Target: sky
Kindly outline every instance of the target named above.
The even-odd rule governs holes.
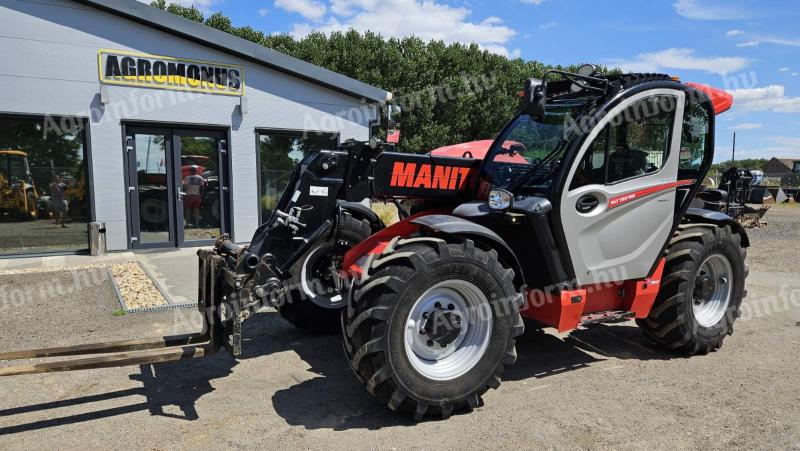
[[[299,38],[314,30],[325,32],[354,28],[360,31],[370,30],[388,37],[416,36],[449,42],[474,43],[494,53],[552,64],[592,63],[618,67],[627,71],[655,71],[726,89],[734,95],[734,108],[717,117],[715,161],[730,159],[733,134],[736,130],[736,158],[769,158],[773,156],[800,159],[800,26],[800,3],[796,0],[629,0],[589,1],[565,0],[172,0],[185,5],[194,4],[206,13],[220,11],[231,18],[236,26],[248,25],[268,33],[289,33]]]

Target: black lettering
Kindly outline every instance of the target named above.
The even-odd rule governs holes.
[[[138,76],[142,81],[147,81],[146,77],[150,76],[152,75],[151,68],[151,61],[144,59],[139,59],[137,68]]]
[[[201,73],[200,68],[196,65],[189,65],[186,70],[187,82],[190,86],[195,87],[200,86],[201,80]]]
[[[106,61],[105,77],[119,77],[122,75],[120,69],[119,62],[117,56],[113,55],[108,55]]]
[[[211,87],[215,83],[214,76],[214,71],[213,67],[205,66],[201,68],[201,82],[206,86]]]
[[[157,83],[162,84],[166,83],[167,79],[168,70],[166,62],[161,61],[157,61],[153,63],[153,81]]]
[[[228,82],[228,73],[226,69],[220,68],[215,68],[215,80],[217,85],[223,89],[227,88]]]
[[[228,71],[228,86],[233,90],[240,90],[241,87],[240,74],[239,70],[232,69]]]
[[[123,57],[121,61],[121,71],[123,76],[136,76],[136,63],[134,59],[130,57]]]
[[[169,83],[174,84],[183,84],[181,78],[186,78],[186,68],[185,64],[179,63],[181,64],[172,63],[168,63],[168,69]]]

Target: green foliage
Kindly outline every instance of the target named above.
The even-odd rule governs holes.
[[[268,35],[248,27],[235,27],[226,16],[216,13],[205,20],[197,9],[167,4],[165,0],[154,0],[151,5],[191,19],[333,71],[392,92],[402,108],[400,151],[426,152],[436,147],[473,140],[493,138],[519,107],[518,94],[527,78],[541,78],[550,67],[538,62],[507,58],[481,49],[475,44],[447,44],[441,41],[426,42],[416,37],[387,39],[373,32],[359,33],[353,30],[326,35],[315,31],[299,41],[285,34]],[[578,66],[556,67],[557,69],[576,70]]]
[[[731,161],[727,161],[711,165],[711,170],[719,173],[723,172],[731,167],[736,167],[740,169],[760,169],[768,161],[765,159],[755,159],[746,159]]]

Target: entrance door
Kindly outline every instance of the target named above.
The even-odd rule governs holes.
[[[222,131],[134,127],[129,125],[126,129],[126,146],[128,159],[129,201],[129,212],[132,248],[174,247],[209,244],[218,236],[228,231],[230,225],[226,214],[228,201],[227,172],[227,152],[225,135]]]
[[[676,190],[683,182],[677,180],[684,95],[682,91],[662,89],[635,95],[623,101],[603,119],[585,142],[571,171],[561,201],[561,220],[578,283],[582,285],[646,277],[668,237],[675,217]]]

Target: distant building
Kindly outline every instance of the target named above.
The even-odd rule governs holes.
[[[800,159],[791,159],[774,157],[766,162],[761,168],[764,172],[764,177],[775,178],[780,178],[793,173],[800,173]]]

